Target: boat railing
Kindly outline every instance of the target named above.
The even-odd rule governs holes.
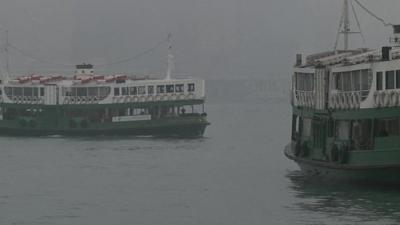
[[[374,103],[374,107],[382,108],[385,107],[399,107],[400,105],[400,90],[390,89],[392,90],[383,90],[375,91],[374,94],[373,101]]]
[[[179,93],[181,94],[175,93],[159,93],[161,94],[149,95],[145,95],[125,96],[114,96],[112,99],[112,103],[125,103],[142,102],[146,102],[167,101],[188,100],[196,99],[196,97],[194,93]]]
[[[337,92],[331,93],[330,102],[330,107],[334,109],[341,109],[343,110],[356,109],[360,108],[360,105],[363,99],[365,99],[365,95],[366,95],[365,91],[339,91]]]
[[[11,96],[13,97],[9,98],[11,103],[18,104],[44,104],[44,97],[32,96]],[[5,102],[3,97],[1,97],[0,100],[0,102]]]
[[[76,96],[65,96],[61,102],[63,103],[61,104],[94,104],[98,103],[102,100],[106,98],[105,97],[97,96],[84,96],[80,97]]]
[[[314,107],[315,103],[315,95],[314,91],[304,91],[296,90],[295,93],[295,105],[297,106],[310,108]]]
[[[164,94],[146,95],[133,95],[135,96],[128,95],[124,95],[116,96],[112,97],[110,103],[115,104],[131,103],[142,102],[168,101],[189,100],[198,99],[194,93],[162,93]],[[63,105],[64,104],[92,104],[107,103],[105,102],[101,102],[107,98],[93,97],[75,97],[67,96],[61,101]]]

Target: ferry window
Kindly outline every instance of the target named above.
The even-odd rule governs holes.
[[[88,90],[88,95],[91,96],[98,96],[98,94],[99,88],[95,87],[89,87]]]
[[[44,92],[45,93],[43,86],[41,89],[40,87],[40,96],[44,96]]]
[[[100,95],[100,97],[106,97],[110,94],[111,90],[111,88],[109,87],[100,87],[99,89]]]
[[[38,97],[38,88],[33,88],[33,96]]]
[[[82,97],[88,96],[87,95],[87,88],[86,87],[84,88],[77,88],[77,96]]]
[[[314,74],[310,73],[296,73],[296,89],[302,91],[311,91],[313,90],[314,80]]]
[[[120,92],[119,88],[114,88],[114,96],[119,96]]]
[[[148,86],[148,94],[153,94],[154,92],[154,86]]]
[[[166,85],[166,92],[169,93],[173,93],[174,91],[174,85]]]
[[[141,95],[147,94],[146,93],[146,91],[145,86],[139,86],[137,92],[138,90],[138,94]]]
[[[10,87],[5,87],[4,89],[7,96],[12,96],[12,88]]]
[[[369,77],[370,79],[369,74],[370,74],[368,69],[363,69],[365,70],[361,70],[361,90],[369,90],[370,82]]]
[[[157,94],[160,93],[164,93],[165,91],[165,86],[163,85],[158,85],[157,88]]]
[[[122,87],[121,90],[121,94],[124,95],[128,95],[128,87]]]
[[[194,92],[195,90],[195,84],[194,83],[190,83],[189,85],[188,83],[188,92]]]
[[[359,86],[361,86],[360,77],[361,71],[359,70],[355,70],[357,71],[352,71],[351,74],[352,80],[351,85],[352,83],[352,91],[359,91],[361,87]]]
[[[382,74],[384,73],[380,72],[377,72],[376,75],[376,90],[382,90]]]
[[[335,73],[335,78],[336,90],[343,90],[342,83],[342,74],[340,73]]]
[[[350,125],[349,121],[336,121],[336,135],[335,135],[338,140],[348,140],[350,136]]]
[[[25,96],[32,96],[33,94],[33,88],[29,87],[25,87],[23,90],[24,93],[22,94]]]
[[[176,84],[175,87],[175,92],[180,93],[180,92],[184,92],[184,85],[182,84]]]
[[[397,70],[396,73],[396,89],[400,89],[400,70]]]
[[[346,72],[342,73],[343,75],[343,90],[346,91],[350,91],[352,90],[351,86],[352,88],[351,76],[351,72]]]
[[[130,89],[130,95],[137,95],[137,87],[130,87],[129,91]]]
[[[13,90],[13,95],[16,96],[22,96],[22,88],[20,87],[14,87]]]
[[[394,89],[395,82],[394,71],[386,71],[385,76],[386,89]]]

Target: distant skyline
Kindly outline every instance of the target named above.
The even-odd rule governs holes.
[[[270,76],[289,76],[297,53],[307,54],[332,49],[341,13],[342,0],[222,0],[142,0],[138,1],[126,0],[72,0],[68,1],[54,0],[17,0],[15,1],[1,1],[0,6],[0,18],[1,36],[4,41],[4,30],[9,30],[10,42],[19,48],[33,55],[52,61],[70,64],[85,62],[99,64],[110,62],[116,59],[132,56],[150,47],[172,33],[176,63],[176,74],[186,74],[206,78],[266,78]],[[167,45],[154,52],[134,62],[103,68],[109,71],[148,73],[160,74],[166,71]],[[387,44],[392,31],[390,27],[385,27],[356,6],[368,47],[377,48]],[[11,56],[11,70],[28,73],[48,70],[73,71],[73,68],[69,68],[35,62],[13,52]],[[400,16],[397,11],[400,6],[400,0],[390,0],[376,1],[370,0],[359,0],[378,15],[393,23],[400,23]],[[361,47],[361,38],[353,38],[351,46]]]

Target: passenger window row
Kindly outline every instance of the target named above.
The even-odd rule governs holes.
[[[393,71],[385,71],[385,89],[387,90],[396,89],[400,89],[400,70],[395,70],[397,71],[391,70]],[[383,90],[383,72],[377,72],[376,75],[376,90]]]
[[[156,94],[171,93],[183,93],[185,85],[183,84],[169,84],[167,85],[166,85],[147,86],[147,94],[146,92],[146,86],[125,87],[119,88],[114,88],[114,96],[125,95],[146,95],[144,94],[153,95],[156,90]],[[188,84],[187,85],[187,92],[194,92],[195,90],[195,85],[194,83],[190,83]]]

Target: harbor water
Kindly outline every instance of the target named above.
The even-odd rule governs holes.
[[[36,138],[0,137],[0,224],[27,225],[66,224],[92,224],[183,225],[308,224],[400,224],[400,189],[388,186],[364,186],[339,183],[325,183],[303,175],[295,164],[284,157],[283,150],[289,139],[291,124],[291,114],[286,81],[212,81],[208,88],[208,101],[206,108],[211,123],[202,139],[174,139],[143,137],[87,137],[73,138],[58,136]]]

